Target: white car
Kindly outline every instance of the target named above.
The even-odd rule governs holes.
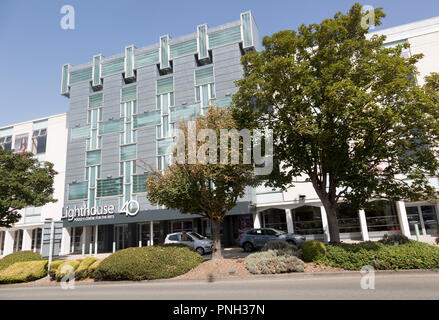
[[[213,241],[195,232],[188,232],[183,234],[183,232],[178,232],[176,233],[168,234],[165,239],[164,244],[183,244],[189,246],[195,250],[201,255],[212,252]]]

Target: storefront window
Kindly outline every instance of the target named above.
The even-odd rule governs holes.
[[[73,245],[72,252],[74,253],[78,253],[82,252],[81,242],[81,238],[83,230],[83,227],[74,227],[73,230],[72,240]]]
[[[278,230],[287,231],[287,227],[285,210],[279,209],[269,209],[261,213],[262,215],[263,223],[263,227],[268,228],[273,228]]]
[[[22,229],[15,231],[14,240],[14,247],[13,251],[15,252],[20,251],[22,247],[23,231]]]
[[[172,221],[171,224],[171,232],[194,231],[193,230],[193,221],[191,220],[182,220],[178,221]]]
[[[439,226],[435,206],[431,205],[417,205],[413,206],[406,207],[406,211],[410,229],[411,235],[415,235],[415,224],[417,224],[420,235],[435,235],[439,234]]]
[[[32,242],[31,249],[37,252],[40,251],[41,247],[41,240],[42,230],[41,228],[37,228],[32,230]]]
[[[138,238],[141,243],[142,246],[147,246],[149,242],[151,246],[159,243],[160,231],[160,223],[158,222],[153,222],[153,243],[150,243],[151,239],[150,228],[151,222],[146,222],[148,223],[143,223],[139,224],[138,231]]]
[[[357,210],[346,204],[342,203],[338,205],[337,212],[338,224],[340,233],[346,233],[361,232],[358,210]]]
[[[377,201],[371,204],[373,207],[366,209],[365,212],[368,229],[368,231],[395,231],[400,230],[400,228],[397,217],[396,209],[394,204],[389,202],[381,201]]]
[[[323,230],[320,209],[321,208],[308,206],[304,206],[299,208],[292,210],[293,216],[293,223],[296,233],[304,235],[319,234],[323,234]]]

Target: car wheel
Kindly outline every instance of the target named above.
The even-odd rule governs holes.
[[[254,247],[252,243],[248,242],[246,242],[245,244],[244,242],[243,248],[245,252],[249,252],[253,251]]]
[[[202,247],[198,247],[196,250],[196,252],[200,254],[200,255],[204,255],[205,252],[203,248]]]

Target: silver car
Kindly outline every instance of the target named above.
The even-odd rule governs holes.
[[[299,248],[306,239],[305,237],[297,234],[287,233],[283,231],[270,228],[260,228],[256,229],[251,229],[244,232],[239,235],[239,245],[247,252],[253,251],[255,249],[262,248],[266,242],[274,240],[282,240],[295,245]]]
[[[213,241],[195,232],[189,232],[185,233],[181,232],[176,233],[168,234],[165,239],[164,244],[183,244],[189,246],[195,250],[201,255],[212,252]]]

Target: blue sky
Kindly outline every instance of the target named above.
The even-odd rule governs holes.
[[[317,23],[339,11],[346,12],[355,1],[345,0],[230,0],[213,1],[187,0],[149,1],[121,0],[117,1],[101,0],[54,0],[40,1],[0,0],[0,103],[1,109],[0,126],[2,126],[68,111],[68,99],[59,95],[62,63],[70,62],[75,65],[91,61],[93,55],[99,53],[109,56],[123,52],[125,46],[131,44],[141,47],[158,42],[160,35],[169,34],[174,37],[194,32],[197,25],[206,23],[211,27],[239,19],[240,12],[252,10],[258,26],[260,36],[269,35],[283,29],[295,29],[301,24]],[[439,0],[368,0],[360,3],[377,7],[383,7],[387,16],[383,24],[379,29],[433,17],[439,15]],[[64,30],[59,26],[62,15],[59,11],[63,5],[72,5],[75,10],[75,30]]]

